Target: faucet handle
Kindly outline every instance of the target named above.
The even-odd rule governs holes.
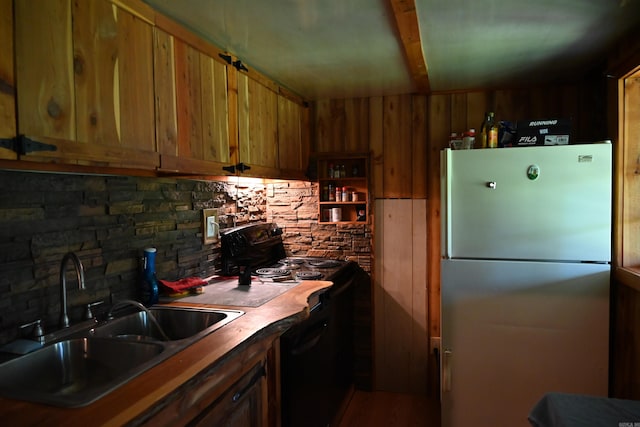
[[[44,342],[44,331],[42,326],[41,319],[39,319],[19,326],[20,331],[21,330],[34,326],[31,333],[31,337],[39,342]]]
[[[104,302],[105,301],[101,300],[99,301],[87,304],[85,314],[85,320],[89,320],[94,319],[94,315],[92,311],[92,307],[93,308],[104,303]]]

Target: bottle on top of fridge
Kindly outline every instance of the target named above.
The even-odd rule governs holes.
[[[463,134],[463,138],[462,147],[464,149],[472,149],[474,148],[475,140],[475,128],[471,128]]]
[[[458,150],[462,148],[462,137],[458,136],[457,132],[452,132],[449,138],[449,142],[450,148],[454,150]]]
[[[498,124],[494,120],[493,122],[490,128],[489,127],[488,146],[490,148],[498,148],[498,140],[499,128]]]
[[[494,112],[486,112],[484,120],[481,127],[481,148],[497,148],[498,127],[496,126]]]

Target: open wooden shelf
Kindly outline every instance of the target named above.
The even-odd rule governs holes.
[[[337,223],[337,224],[364,223],[369,221],[368,154],[346,154],[318,154],[317,168],[319,188],[318,222],[322,224]],[[336,197],[336,188],[346,189],[346,200],[342,200],[343,190],[339,201]],[[338,221],[333,214],[332,210],[338,208],[341,212]],[[340,171],[339,175],[334,172],[336,168]],[[353,200],[356,194],[357,200]]]

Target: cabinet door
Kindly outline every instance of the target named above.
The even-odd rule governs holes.
[[[10,139],[16,136],[15,93],[14,79],[13,42],[13,5],[12,0],[0,0],[0,46],[6,47],[0,51],[0,139]],[[0,146],[0,159],[9,159],[14,160],[18,157],[14,151]]]
[[[160,29],[156,29],[155,39],[156,97],[158,145],[161,156],[161,169],[184,173],[209,174],[221,174],[222,166],[229,165],[229,143],[227,81],[227,68],[225,64],[198,50],[183,41],[168,34]]]
[[[30,136],[52,138],[70,141],[76,141],[73,65],[73,51],[71,29],[71,3],[67,0],[15,0],[15,36],[17,84],[17,102],[20,132]]]
[[[189,426],[210,426],[243,427],[249,426],[256,427],[268,425],[267,406],[267,384],[265,367],[262,361],[249,371],[210,406],[203,411],[196,419],[191,422]]]
[[[238,113],[237,117],[238,127],[238,161],[252,168],[243,174],[256,176],[277,177],[281,174],[278,167],[278,144],[277,133],[278,127],[277,122],[278,104],[277,93],[257,80],[242,73],[237,73]]]
[[[295,177],[298,175],[304,175],[308,166],[309,156],[309,128],[308,124],[309,116],[309,108],[291,100],[280,94],[278,96],[278,145],[279,167],[282,171],[283,175]]]
[[[56,146],[54,151],[36,151],[20,157],[25,160],[150,169],[158,167],[158,157],[155,153],[155,139],[154,126],[152,25],[147,21],[104,0],[73,2],[66,0],[15,0],[18,131],[30,138]]]

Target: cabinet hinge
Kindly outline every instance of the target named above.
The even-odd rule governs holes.
[[[4,138],[0,139],[0,147],[14,151],[20,155],[24,155],[32,152],[47,151],[56,151],[57,147],[54,145],[32,140],[23,135],[20,135],[15,138]]]
[[[8,149],[12,151],[16,151],[16,142],[15,138],[0,138],[0,148]]]
[[[251,167],[247,165],[243,164],[245,163],[240,162],[235,166],[239,171],[243,173],[244,172],[251,169]]]
[[[251,167],[241,162],[239,164],[233,165],[223,167],[222,169],[232,174],[238,171],[242,173],[246,171],[251,169]]]

